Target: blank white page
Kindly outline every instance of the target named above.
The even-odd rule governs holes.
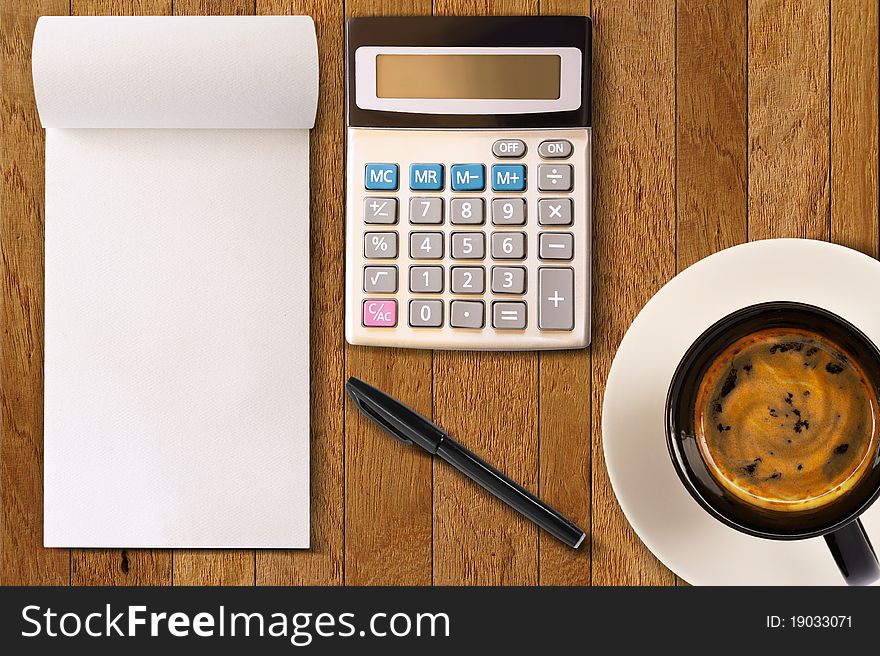
[[[142,106],[134,115],[132,128],[64,127],[64,101],[51,100],[54,127],[46,130],[44,545],[72,547],[219,547],[262,548],[309,547],[309,208],[308,129],[267,129],[259,119],[252,129],[142,127]],[[163,35],[166,29],[128,19],[116,25],[139,42]],[[113,39],[89,45],[111,57],[120,33],[113,29]],[[57,51],[50,56],[35,43],[35,55],[60,68]],[[190,23],[205,39],[212,35],[210,25]],[[302,73],[302,84],[316,84],[314,69]],[[149,75],[152,64],[145,58],[138,70]],[[85,44],[73,24],[72,43]],[[315,117],[311,115],[294,118],[306,127]],[[62,79],[63,75],[37,75],[34,80]],[[37,32],[47,48],[51,36]],[[208,113],[219,121],[225,110]],[[72,103],[79,92],[67,88]],[[179,75],[199,74],[182,67]]]

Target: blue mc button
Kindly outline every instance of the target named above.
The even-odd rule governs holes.
[[[481,164],[456,164],[451,167],[451,185],[453,191],[481,191],[485,189],[485,167]]]
[[[526,186],[526,174],[524,165],[492,165],[492,187],[493,191],[523,191]]]
[[[398,165],[388,163],[374,164],[366,164],[365,177],[365,188],[368,190],[396,190],[398,187]]]
[[[433,191],[442,190],[444,185],[443,174],[443,166],[440,164],[411,164],[410,169],[410,190],[424,190]]]

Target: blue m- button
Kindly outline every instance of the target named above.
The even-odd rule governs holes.
[[[481,164],[456,164],[451,166],[451,186],[453,191],[481,191],[485,189],[485,167]]]

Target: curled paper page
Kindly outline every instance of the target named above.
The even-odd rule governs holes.
[[[35,93],[42,126],[49,128],[310,128],[314,125],[318,85],[318,64],[315,32],[312,18],[299,16],[268,16],[264,17],[42,17],[37,24],[33,44],[32,65]]]
[[[34,37],[33,74],[40,118],[46,127],[44,422],[44,545],[52,547],[174,547],[301,548],[309,546],[309,129],[314,123],[317,93],[317,53],[313,21],[307,17],[42,17]]]

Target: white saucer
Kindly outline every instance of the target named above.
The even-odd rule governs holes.
[[[678,479],[667,451],[664,423],[665,401],[672,374],[688,346],[712,323],[741,307],[765,301],[787,300],[814,304],[844,317],[880,345],[880,308],[876,301],[876,290],[880,287],[880,262],[859,252],[826,242],[796,239],[777,239],[749,243],[721,251],[691,266],[671,280],[643,308],[623,338],[610,370],[604,399],[602,427],[605,458],[613,489],[627,519],[643,542],[668,568],[693,585],[843,585],[843,579],[822,538],[789,542],[760,539],[741,534],[713,518],[694,501]],[[861,517],[876,547],[880,545],[880,500]]]

